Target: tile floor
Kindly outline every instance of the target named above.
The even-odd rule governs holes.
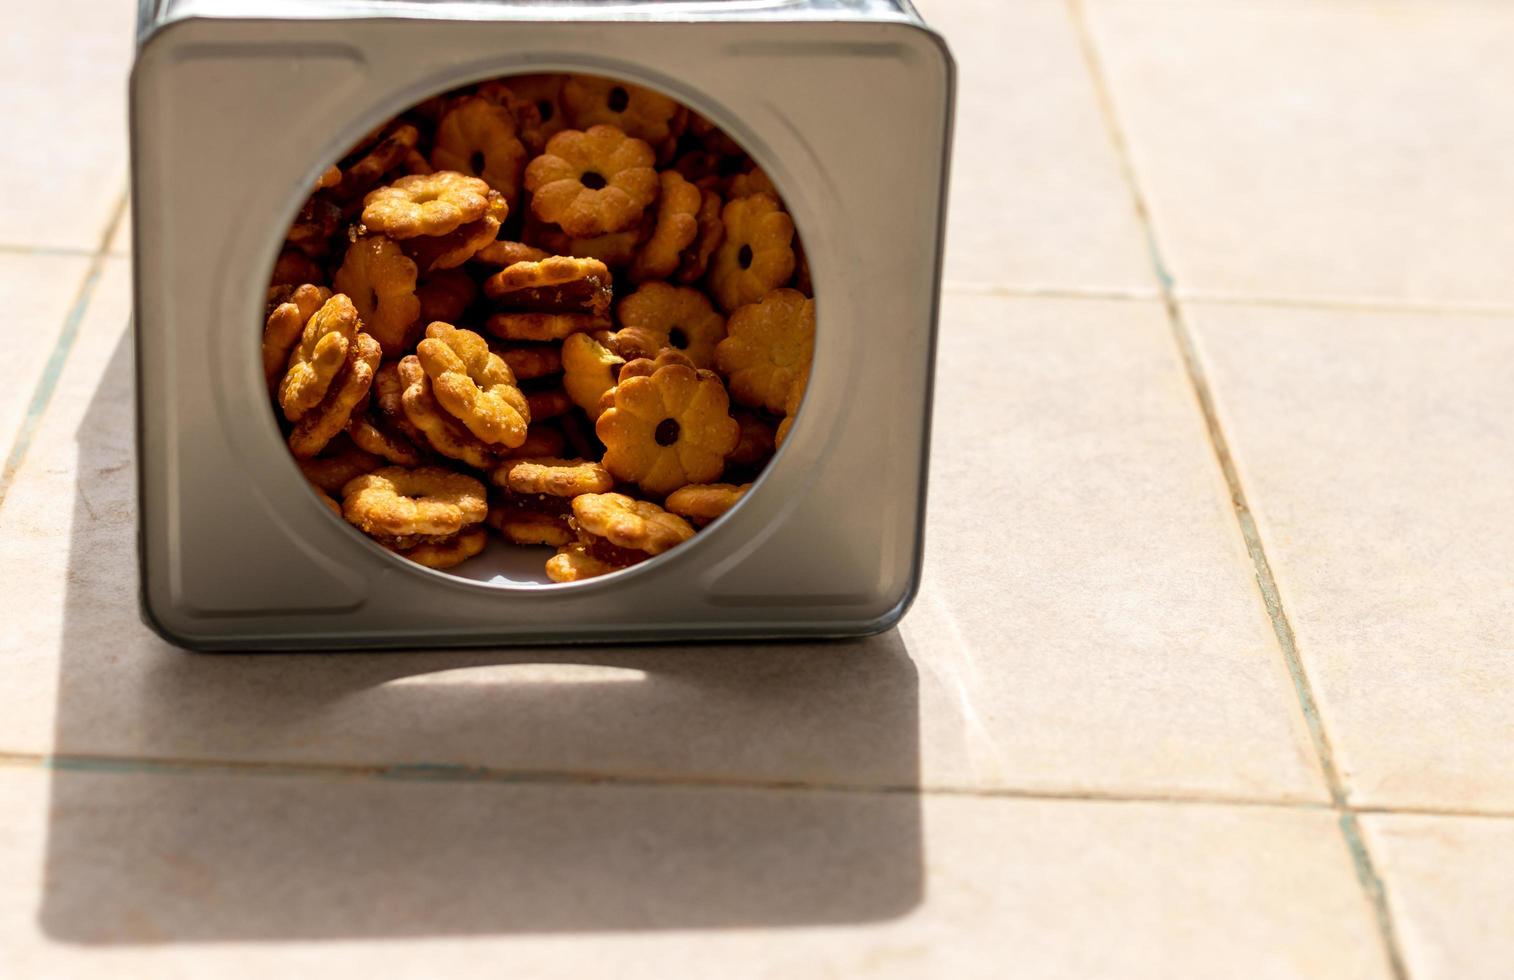
[[[0,569],[0,976],[402,975],[636,975],[1506,978],[1514,956],[1514,491],[1514,74],[1514,5],[1476,0],[920,0],[954,46],[962,71],[924,591],[899,628],[864,643],[206,658],[169,649],[136,619],[123,83],[130,54],[131,2],[29,4],[7,20],[0,109],[25,138],[0,144],[8,191],[0,205],[0,329],[19,353],[0,395],[0,531],[9,547]]]

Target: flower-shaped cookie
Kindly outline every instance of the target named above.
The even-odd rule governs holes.
[[[546,574],[551,581],[558,583],[568,583],[596,577],[620,570],[624,566],[612,564],[594,557],[590,552],[588,546],[579,542],[573,542],[560,547],[558,552],[546,562]]]
[[[441,236],[453,231],[460,226],[483,218],[489,208],[489,185],[484,180],[455,171],[440,171],[427,175],[408,175],[365,195],[361,221],[368,230],[398,240],[424,235]]]
[[[607,448],[602,463],[619,479],[634,483],[650,494],[664,495],[686,484],[709,482],[719,477],[724,467],[725,456],[734,449],[739,439],[739,426],[730,415],[727,392],[715,374],[676,364],[657,369],[652,375],[622,380],[614,390],[613,405],[600,415],[594,429]]]
[[[518,199],[522,169],[526,158],[526,149],[518,137],[515,119],[505,107],[480,97],[470,97],[461,100],[443,116],[438,124],[430,162],[439,171],[455,171],[482,179],[512,204]]]
[[[549,138],[569,125],[561,107],[560,96],[565,76],[553,73],[511,76],[505,84],[488,83],[480,87],[479,95],[507,106],[515,117],[519,136],[533,154],[540,153]]]
[[[332,295],[327,288],[307,284],[294,287],[280,287],[270,291],[274,305],[267,318],[262,341],[262,359],[265,376],[271,390],[275,390],[288,365],[291,353],[309,320]]]
[[[779,201],[780,197],[774,184],[764,171],[759,167],[754,167],[749,171],[736,175],[730,178],[727,184],[728,196],[734,199],[746,197],[759,193],[764,193]]]
[[[654,230],[631,264],[630,275],[633,280],[666,279],[678,269],[684,251],[695,242],[699,234],[698,214],[703,200],[701,190],[671,169],[660,174],[660,193]]]
[[[480,335],[439,321],[428,326],[425,339],[418,344],[416,355],[429,378],[435,400],[451,415],[462,422],[474,436],[484,443],[515,447],[523,443],[530,416],[526,400],[507,365],[489,350],[487,343]]]
[[[709,272],[709,282],[721,306],[729,313],[744,304],[755,302],[790,279],[796,266],[792,243],[795,225],[771,195],[759,193],[751,196],[732,200],[725,205],[722,215],[724,239],[713,255]]]
[[[575,333],[565,339],[562,346],[563,386],[570,398],[593,419],[597,419],[601,411],[600,402],[605,393],[615,386],[624,359],[586,333]]]
[[[719,518],[736,505],[750,488],[751,484],[736,485],[725,483],[711,484],[690,484],[675,491],[666,497],[665,508],[670,512],[686,518],[697,526],[702,526]]]
[[[563,86],[561,97],[563,108],[574,128],[583,129],[602,124],[612,125],[629,135],[656,146],[676,135],[683,124],[683,112],[676,101],[652,90],[604,77],[588,75],[571,75]]]
[[[572,509],[576,522],[587,535],[601,539],[616,547],[652,555],[660,554],[693,537],[694,531],[687,521],[648,501],[638,500],[619,493],[591,493],[574,497]]]
[[[674,278],[681,283],[691,284],[704,277],[715,252],[724,239],[724,226],[721,216],[723,201],[720,195],[712,189],[703,188],[701,192],[702,197],[700,207],[696,217],[698,232],[695,241],[682,253]]]
[[[681,351],[698,367],[714,368],[716,347],[726,337],[726,321],[705,295],[697,289],[670,285],[663,282],[648,282],[618,303],[617,312],[622,327],[615,335],[616,348],[628,357],[652,357],[668,346]]]
[[[309,458],[319,454],[332,439],[346,428],[355,409],[368,396],[374,375],[380,361],[381,351],[378,342],[366,333],[359,333],[348,346],[344,365],[331,384],[321,402],[302,415],[289,435],[288,442],[292,454],[297,458]]]
[[[586,131],[564,130],[551,138],[544,153],[527,166],[524,185],[532,192],[531,212],[541,220],[558,224],[571,236],[588,237],[626,230],[639,221],[642,211],[655,200],[660,185],[653,165],[655,158],[650,145],[612,126],[593,126]]]
[[[545,495],[560,498],[572,498],[585,493],[604,493],[613,489],[614,479],[602,465],[593,461],[546,457],[512,459],[501,464],[491,475],[495,483],[515,494],[530,495]]]
[[[417,355],[408,355],[397,363],[397,374],[403,386],[401,405],[406,421],[420,434],[424,442],[441,455],[464,462],[478,469],[490,469],[495,463],[502,447],[483,442],[440,406],[433,393],[430,378],[420,363]]]
[[[613,282],[606,264],[596,259],[554,255],[537,262],[517,262],[490,276],[484,283],[484,293],[503,309],[518,312],[574,313],[603,318],[608,312],[613,292]]]
[[[501,225],[508,213],[508,206],[500,193],[492,189],[487,194],[488,202],[484,216],[476,221],[469,222],[444,235],[438,236],[418,236],[401,241],[401,247],[416,263],[421,272],[451,269],[461,265],[489,243],[495,241]]]
[[[342,489],[344,518],[366,534],[389,539],[419,536],[449,536],[483,521],[487,513],[486,489],[478,479],[438,467],[403,468],[387,467],[353,479]]]
[[[416,295],[417,267],[395,242],[381,236],[359,238],[351,244],[333,280],[337,292],[349,296],[363,322],[363,329],[374,336],[389,357],[397,357],[412,344],[420,309],[420,302]]]
[[[308,411],[321,403],[336,376],[345,364],[349,347],[354,340],[360,327],[358,312],[348,297],[339,293],[327,299],[312,315],[305,325],[299,341],[291,352],[279,393],[279,402],[288,421],[297,422]]]
[[[459,533],[443,541],[435,542],[425,542],[397,551],[401,556],[424,566],[439,570],[454,567],[482,552],[487,544],[487,532],[481,527]]]
[[[814,301],[793,289],[777,289],[768,294],[759,302],[742,307],[732,314],[727,324],[728,335],[716,348],[716,361],[720,371],[727,376],[732,397],[742,404],[765,409],[776,414],[783,413],[793,381],[809,367],[813,352],[815,321]]]

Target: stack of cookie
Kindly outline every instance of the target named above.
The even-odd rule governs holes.
[[[736,504],[786,436],[803,397],[814,343],[814,300],[795,226],[770,180],[725,132],[660,93],[602,77],[554,74],[501,78],[428,100],[374,131],[322,177],[291,227],[273,272],[262,352],[265,376],[291,451],[313,486],[347,521],[388,549],[431,567],[449,568],[481,551],[490,531],[516,545],[556,548],[544,571],[553,581],[571,581],[624,568],[679,545]]]

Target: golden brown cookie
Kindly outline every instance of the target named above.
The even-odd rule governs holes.
[[[503,196],[491,188],[488,192],[485,214],[479,219],[462,225],[447,234],[436,236],[415,236],[402,242],[401,247],[416,263],[421,272],[450,269],[460,266],[481,249],[496,240],[500,227],[508,212],[508,207]]]
[[[331,296],[330,290],[310,284],[302,284],[291,289],[279,291],[276,304],[267,317],[262,342],[262,359],[265,377],[271,389],[276,391],[289,363],[291,353],[301,337],[307,323]]]
[[[349,296],[363,322],[363,328],[377,339],[389,358],[397,357],[412,345],[420,309],[420,300],[416,297],[417,267],[395,242],[381,236],[369,236],[357,240],[350,245],[334,278],[335,291]]]
[[[516,494],[538,494],[564,498],[572,498],[584,493],[606,493],[614,487],[614,479],[602,465],[593,461],[547,457],[508,459],[492,472],[492,479],[496,484]]]
[[[660,554],[692,538],[695,532],[687,521],[648,501],[638,500],[619,493],[582,494],[573,499],[573,513],[578,526],[589,535],[603,539],[615,546],[652,555]]]
[[[562,348],[563,385],[569,397],[595,420],[600,415],[600,400],[617,382],[619,371],[625,362],[621,357],[586,333],[575,333],[564,339]]]
[[[649,282],[617,303],[617,312],[621,326],[615,337],[617,348],[627,357],[653,357],[664,348],[670,347],[683,352],[697,367],[714,368],[716,346],[726,337],[726,321],[704,294],[696,289],[671,285],[664,282]]]
[[[611,125],[634,137],[656,145],[676,136],[683,126],[683,111],[678,102],[655,91],[606,77],[589,75],[571,75],[563,86],[561,97],[563,108],[572,125],[580,130],[599,125]]]
[[[659,187],[651,146],[612,126],[593,126],[586,131],[564,130],[551,138],[544,153],[527,165],[524,185],[532,193],[531,210],[539,219],[557,224],[574,237],[588,237],[626,230],[639,220],[643,210],[655,200]]]
[[[480,88],[480,96],[505,102],[511,109],[516,118],[519,136],[531,154],[540,154],[550,138],[568,126],[566,116],[561,107],[560,96],[565,76],[555,73],[511,76],[499,89],[491,90],[488,84]]]
[[[459,100],[441,119],[437,126],[430,162],[437,171],[453,171],[480,178],[512,204],[518,200],[521,174],[526,160],[526,149],[518,137],[515,119],[507,109],[484,98],[470,97]]]
[[[769,293],[759,302],[739,308],[728,320],[728,337],[717,346],[716,360],[719,370],[727,376],[732,397],[740,403],[782,414],[794,379],[809,368],[813,351],[815,322],[814,301],[793,289],[777,289]]]
[[[695,370],[682,365],[668,365],[648,376],[623,379],[614,390],[613,405],[599,416],[595,431],[606,446],[603,465],[619,479],[636,484],[648,493],[661,496],[687,484],[715,481],[723,471],[726,456],[738,445],[739,427],[730,414],[726,390],[713,372]]]
[[[512,543],[530,546],[538,545],[559,546],[569,544],[575,537],[564,515],[539,513],[526,509],[503,506],[491,507],[486,523],[497,530]]]
[[[488,277],[484,283],[484,293],[502,309],[515,312],[576,313],[602,318],[608,314],[613,293],[613,281],[608,268],[598,259],[554,255],[538,262],[517,262]]]
[[[348,347],[344,366],[328,388],[321,402],[302,414],[288,438],[288,445],[295,458],[309,458],[318,454],[338,434],[346,428],[355,408],[368,396],[374,374],[380,362],[381,352],[377,341],[365,333],[358,333]]]
[[[792,220],[771,195],[759,193],[748,197],[731,200],[723,208],[724,239],[710,260],[709,283],[722,308],[728,313],[745,304],[756,302],[772,290],[787,282],[794,273],[795,258],[792,246],[794,227]]]
[[[328,298],[306,322],[299,341],[292,350],[279,393],[279,402],[288,421],[297,422],[307,412],[321,403],[332,383],[346,362],[348,351],[357,334],[360,324],[357,310],[347,296],[339,293]]]
[[[546,574],[554,583],[569,583],[599,576],[620,570],[623,566],[618,566],[599,560],[590,554],[587,546],[577,541],[560,547],[557,553],[546,562]]]
[[[408,355],[397,364],[397,374],[404,387],[401,402],[406,420],[419,432],[427,445],[437,453],[466,463],[478,469],[492,468],[503,447],[486,443],[475,436],[460,422],[445,412],[433,395],[430,379],[416,355]]]
[[[436,542],[424,542],[407,549],[397,551],[401,556],[427,567],[440,570],[454,567],[482,552],[487,544],[487,533],[482,527],[461,532],[444,541]]]
[[[660,174],[660,192],[654,230],[631,263],[630,276],[636,282],[652,279],[666,279],[678,269],[685,250],[695,243],[699,233],[698,216],[702,202],[702,191],[675,172],[669,169]]]
[[[361,221],[368,230],[395,240],[402,240],[422,235],[433,236],[445,235],[463,225],[483,218],[489,207],[489,184],[482,179],[451,170],[444,170],[428,175],[407,175],[365,195]]]
[[[346,431],[353,444],[365,452],[381,458],[391,464],[405,466],[421,465],[426,456],[408,435],[390,426],[382,413],[368,412],[355,412],[350,419]]]
[[[668,495],[664,506],[670,512],[686,518],[696,526],[702,526],[719,518],[736,505],[750,488],[751,483],[739,485],[720,483],[716,484],[689,484]]]
[[[772,181],[762,169],[754,166],[750,171],[733,176],[728,182],[728,196],[733,199],[748,197],[760,193],[766,194],[781,202],[781,197]]]
[[[710,189],[701,189],[701,203],[696,218],[698,229],[696,240],[681,254],[675,279],[682,283],[695,283],[706,275],[712,256],[724,239],[724,226],[721,217],[724,202],[718,193]]]
[[[419,535],[452,535],[484,520],[488,510],[485,486],[476,478],[439,467],[430,466],[411,469],[387,467],[353,479],[342,489],[344,518],[366,534],[382,538],[400,538]]]
[[[442,408],[465,425],[476,438],[487,444],[513,448],[524,441],[530,414],[526,400],[508,366],[488,348],[487,342],[478,334],[435,321],[427,327],[426,338],[418,343],[416,355],[430,380],[433,395]]]

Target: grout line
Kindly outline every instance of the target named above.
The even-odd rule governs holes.
[[[1123,803],[1189,806],[1226,806],[1311,811],[1343,809],[1356,816],[1406,816],[1514,820],[1514,810],[1483,810],[1415,805],[1336,806],[1332,803],[1301,799],[1240,797],[1224,795],[1041,789],[1007,787],[923,786],[916,784],[842,784],[773,779],[638,775],[560,769],[514,769],[459,764],[295,762],[38,753],[0,751],[0,768],[38,768],[56,771],[130,775],[211,775],[289,778],[345,778],[408,782],[502,783],[536,785],[611,785],[648,788],[661,787],[910,795],[1057,802]]]
[[[93,248],[74,246],[40,246],[0,243],[0,254],[38,256],[79,257],[91,257],[95,255],[97,250]]]
[[[1166,292],[1157,288],[1060,286],[973,281],[943,280],[942,291],[949,294],[1031,298],[1144,302],[1163,301],[1168,295],[1183,304],[1316,311],[1331,311],[1391,315],[1426,315],[1469,318],[1514,317],[1514,306],[1491,304],[1445,304],[1430,302],[1377,300],[1366,298],[1340,298],[1209,292],[1172,287]],[[1148,247],[1157,263],[1162,262],[1147,231]]]
[[[1407,980],[1408,975],[1381,877],[1374,864],[1337,765],[1312,686],[1298,649],[1296,634],[1283,607],[1280,592],[1217,410],[1215,400],[1190,330],[1178,302],[1175,284],[1160,251],[1146,193],[1136,174],[1130,144],[1115,108],[1110,80],[1098,52],[1082,0],[1067,0],[1068,10],[1115,154],[1145,233],[1175,341],[1202,414],[1214,453],[1228,488],[1236,517],[1254,568],[1256,581],[1295,689],[1296,695],[1338,818],[1338,823],[1359,883],[1375,917],[1391,973],[1398,980]]]
[[[1221,306],[1248,306],[1281,309],[1352,312],[1379,314],[1408,314],[1465,317],[1514,317],[1514,306],[1495,304],[1456,304],[1419,301],[1399,301],[1359,298],[1308,297],[1273,295],[1253,295],[1238,293],[1211,293],[1200,290],[1175,289],[1173,294],[1180,302]]]
[[[64,319],[64,323],[29,401],[24,418],[0,472],[0,504],[4,501],[29,448],[33,437],[50,402],[66,361],[73,347],[108,257],[109,244],[126,208],[127,194],[123,191],[116,202],[73,302]]]
[[[402,782],[604,786],[810,792],[953,797],[1034,801],[1226,806],[1299,810],[1329,810],[1329,805],[1318,801],[1152,793],[1132,793],[948,786],[926,788],[915,784],[862,784],[822,783],[780,779],[637,775],[577,770],[499,768],[479,765],[416,763],[383,764],[225,760],[182,758],[0,752],[0,767],[128,775],[215,775],[246,777],[345,779]]]
[[[1143,289],[1110,287],[1068,287],[1019,284],[999,284],[980,282],[944,280],[942,286],[943,292],[959,294],[1033,298],[1141,301],[1148,302],[1160,300],[1161,294],[1154,288]]]

